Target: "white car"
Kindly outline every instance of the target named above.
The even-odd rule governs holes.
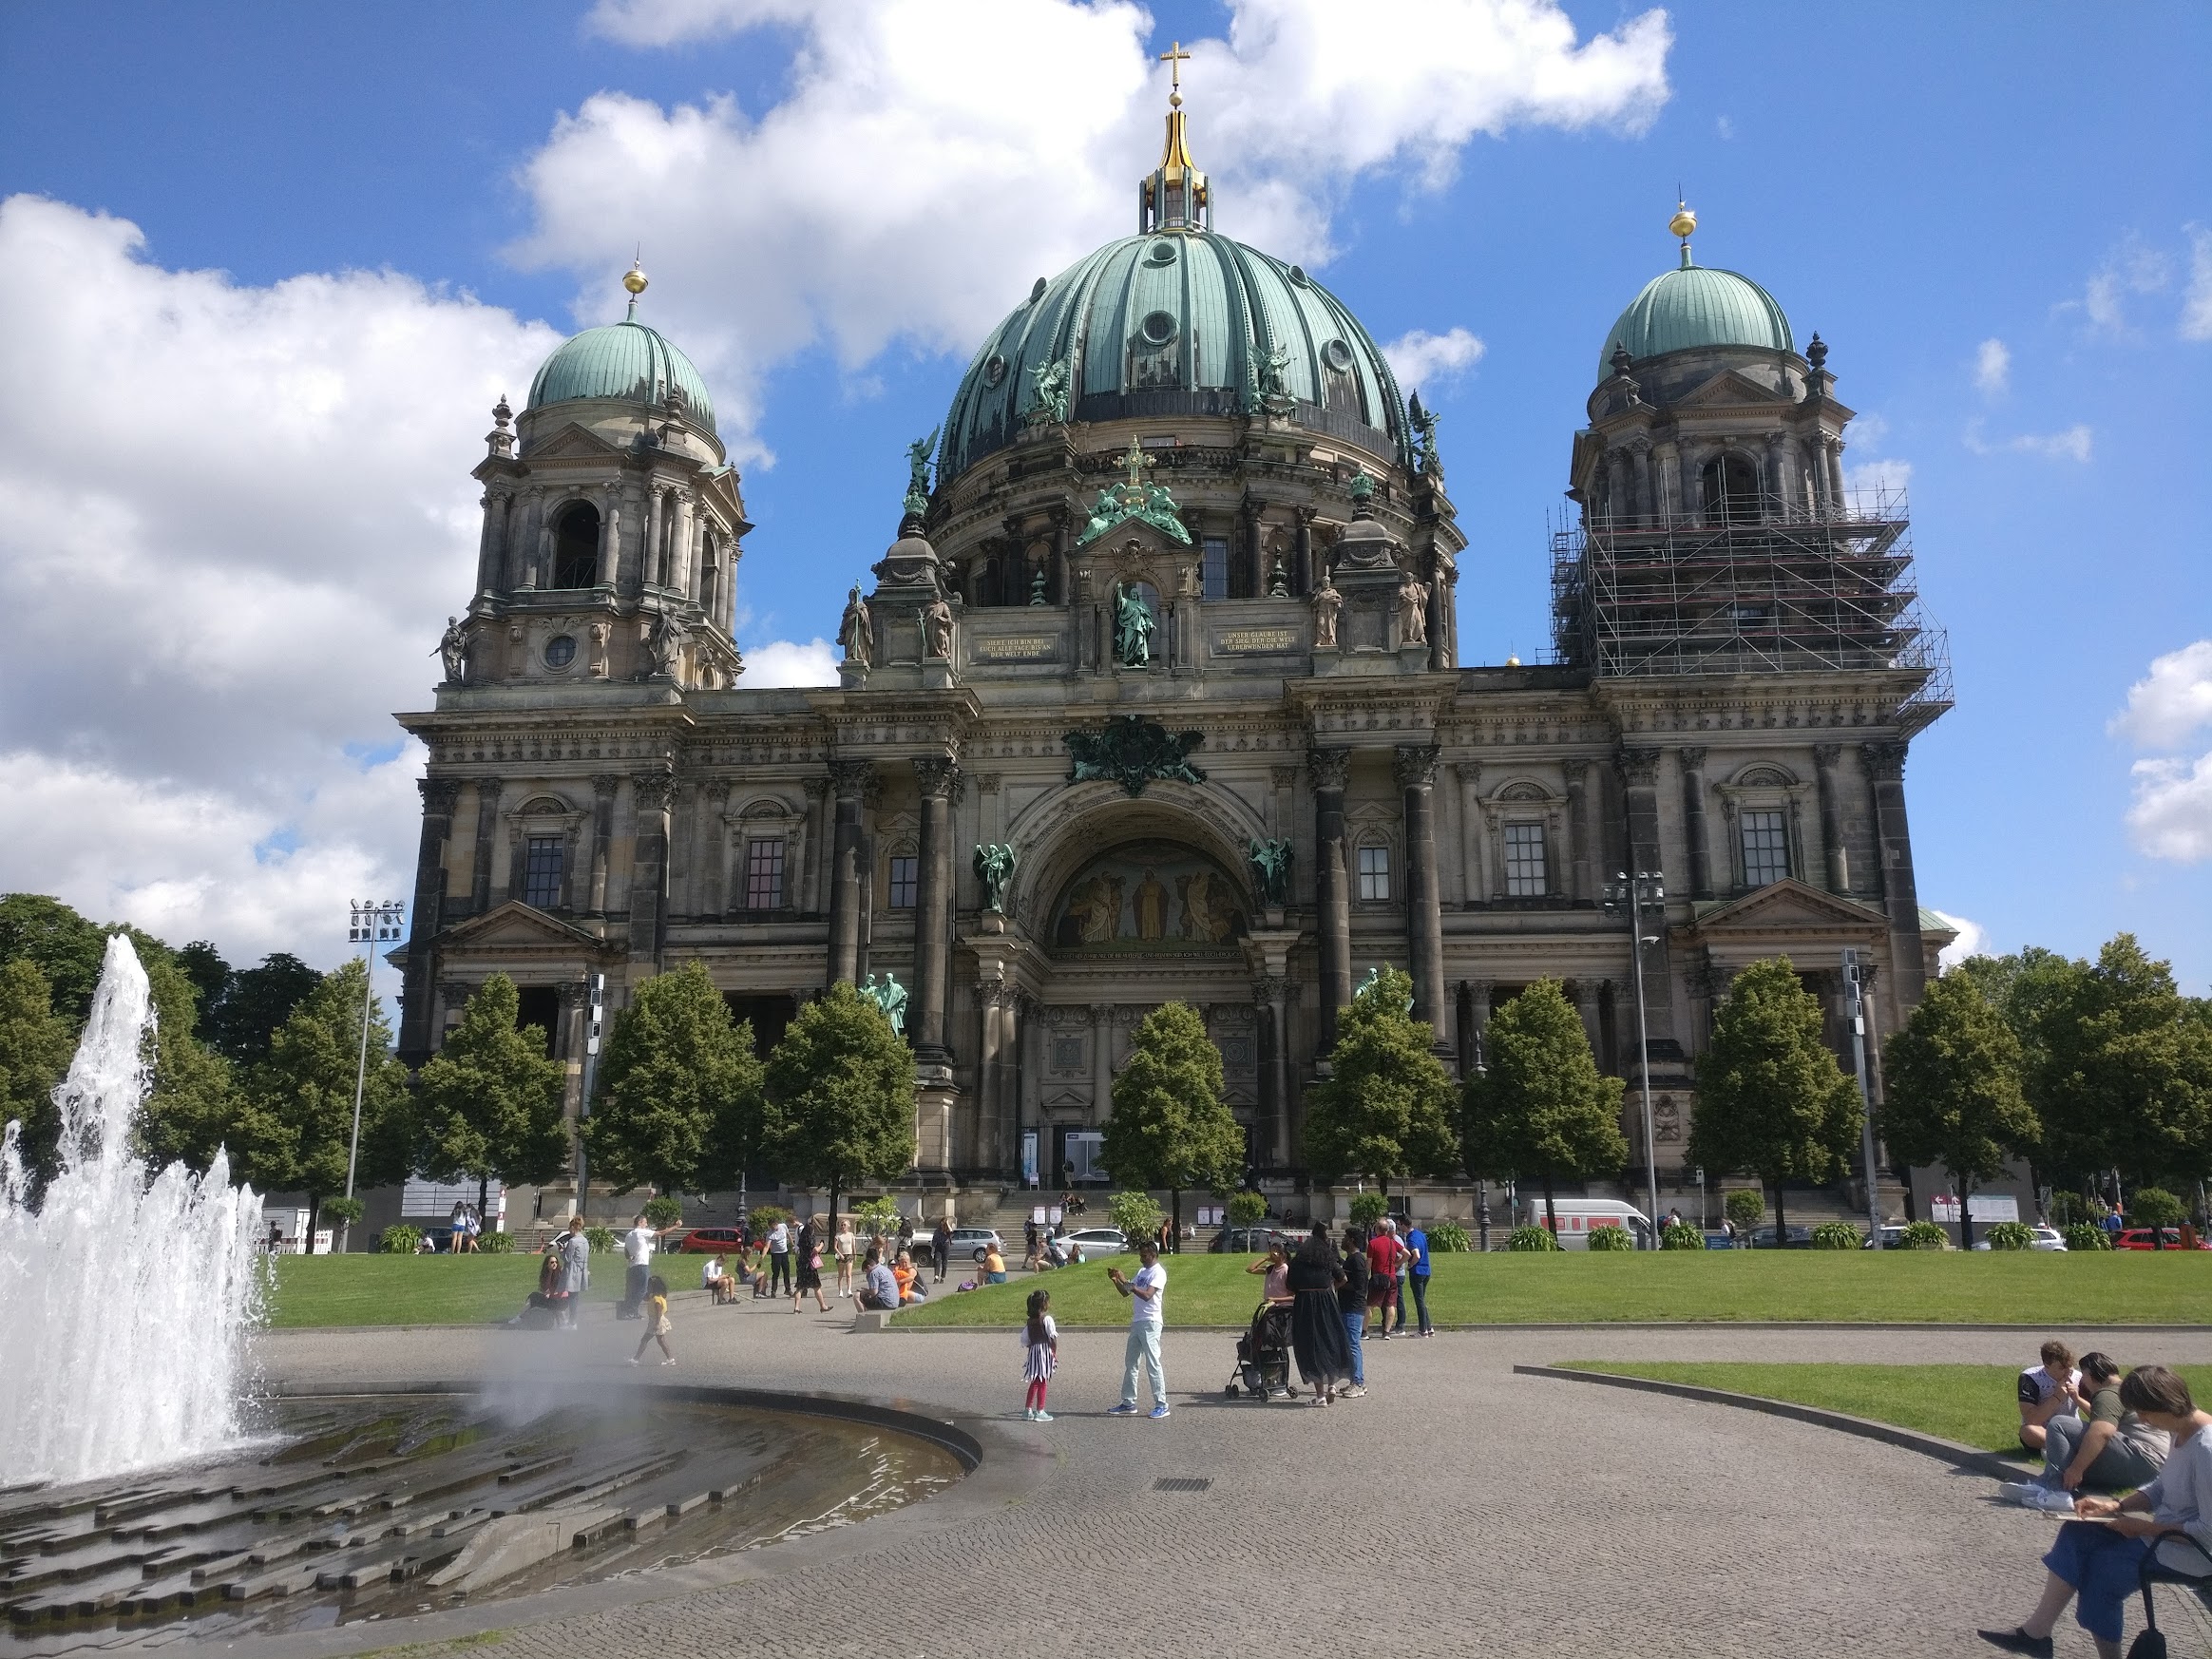
[[[1127,1238],[1117,1230],[1108,1227],[1088,1227],[1075,1230],[1065,1235],[1069,1243],[1079,1246],[1086,1261],[1107,1255],[1125,1253],[1130,1248]]]
[[[2031,1227],[2034,1238],[2030,1249],[2040,1251],[2066,1251],[2068,1248],[2060,1231],[2053,1227],[2038,1224]],[[1990,1244],[1984,1239],[1976,1241],[1974,1248],[1977,1251],[1991,1249]]]

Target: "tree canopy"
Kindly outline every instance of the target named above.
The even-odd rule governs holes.
[[[733,1022],[729,1007],[700,962],[643,981],[616,1019],[599,1076],[598,1096],[583,1130],[594,1179],[606,1181],[621,1193],[646,1184],[667,1192],[702,1191],[713,1185],[716,1160],[731,1154],[732,1139],[747,1117],[758,1119],[761,1068],[753,1051],[750,1029]]]
[[[1460,1124],[1464,1160],[1470,1172],[1492,1179],[1538,1180],[1545,1193],[1548,1224],[1556,1231],[1553,1187],[1558,1179],[1578,1179],[1619,1171],[1628,1159],[1628,1145],[1620,1126],[1624,1080],[1603,1075],[1596,1065],[1583,1023],[1558,981],[1546,979],[1525,987],[1494,1014],[1485,1032],[1483,1071],[1468,1078],[1463,1093]]]
[[[538,1026],[517,1029],[519,997],[513,982],[504,974],[492,974],[472,996],[460,1021],[417,1076],[417,1170],[434,1180],[475,1179],[481,1200],[491,1178],[509,1185],[544,1183],[567,1169],[570,1148],[563,1112],[566,1066],[546,1057],[545,1033]]]
[[[1303,1142],[1305,1161],[1327,1180],[1357,1172],[1383,1185],[1414,1176],[1443,1176],[1457,1170],[1460,1151],[1451,1127],[1452,1079],[1433,1051],[1434,1028],[1405,1012],[1413,988],[1408,974],[1384,966],[1338,1016],[1338,1038],[1330,1058],[1330,1076],[1307,1089]]]
[[[779,1173],[794,1185],[842,1192],[856,1183],[891,1180],[908,1169],[915,1156],[915,1064],[912,1051],[877,1004],[842,981],[798,1012],[768,1059],[765,1076],[772,1154]]]
[[[1974,1184],[2001,1175],[2009,1158],[2029,1155],[2038,1144],[2040,1126],[2022,1092],[2019,1039],[1974,977],[1954,971],[1931,983],[1902,1030],[1891,1038],[1885,1049],[1886,1096],[1880,1119],[1882,1135],[1894,1154],[1913,1164],[1935,1164],[1946,1168],[1962,1201]],[[1963,1203],[1960,1211],[1961,1245],[1971,1249],[1973,1225]]]
[[[77,1039],[73,1023],[54,1011],[51,989],[36,963],[25,956],[0,963],[0,1123],[19,1123],[18,1154],[36,1189],[53,1174],[61,1118],[50,1093],[67,1070]]]
[[[1245,1160],[1246,1135],[1223,1098],[1223,1060],[1198,1012],[1187,1003],[1170,1001],[1153,1010],[1135,1029],[1130,1054],[1113,1080],[1111,1115],[1104,1126],[1099,1154],[1116,1182],[1131,1188],[1165,1188],[1171,1192],[1178,1232],[1181,1192],[1192,1189],[1228,1190],[1240,1182]]]

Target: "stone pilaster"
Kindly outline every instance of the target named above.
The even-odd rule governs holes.
[[[647,772],[632,776],[634,809],[633,855],[628,902],[631,960],[659,969],[665,938],[671,807],[677,780],[667,772]]]
[[[1836,770],[1841,755],[1840,744],[1825,743],[1815,746],[1818,812],[1822,847],[1825,886],[1830,892],[1845,896],[1851,889],[1848,849],[1843,832],[1840,794]]]
[[[872,764],[867,761],[839,759],[830,762],[835,802],[830,873],[829,982],[853,983],[858,981],[862,925],[864,839],[861,814],[863,791],[872,776]]]
[[[490,907],[495,840],[503,781],[495,776],[473,780],[476,814],[470,869],[470,914],[481,914]]]
[[[1334,1045],[1338,1011],[1349,1002],[1351,994],[1350,903],[1344,810],[1344,793],[1350,759],[1348,750],[1309,750],[1306,763],[1313,781],[1316,816],[1315,881],[1320,965],[1321,1047],[1325,1052]]]
[[[436,1035],[429,989],[433,980],[434,941],[442,925],[442,906],[447,878],[446,862],[454,809],[459,799],[460,780],[446,778],[425,778],[417,781],[424,806],[410,918],[407,967],[403,982],[400,1051],[411,1065],[427,1059]]]
[[[1440,748],[1434,745],[1400,745],[1394,753],[1394,777],[1402,795],[1406,852],[1408,948],[1414,984],[1414,1019],[1429,1022],[1440,1036],[1443,1026],[1443,982],[1440,911],[1434,832],[1434,779]]]
[[[921,794],[921,818],[915,928],[913,1043],[919,1059],[942,1060],[949,1057],[946,1023],[953,914],[952,803],[961,774],[956,763],[948,756],[925,756],[915,761]]]
[[[1287,977],[1264,974],[1253,982],[1253,998],[1258,1019],[1259,1068],[1258,1162],[1276,1168],[1287,1167],[1291,1160],[1290,1143],[1287,1009],[1291,987]]]
[[[824,777],[810,777],[802,781],[807,802],[805,841],[800,888],[796,907],[804,914],[819,914],[826,908],[822,892],[826,846],[828,834],[830,780]]]
[[[1683,775],[1684,806],[1692,896],[1700,901],[1715,898],[1707,802],[1707,787],[1704,772],[1707,752],[1705,747],[1691,746],[1678,751]]]
[[[1882,901],[1889,924],[1893,972],[1893,998],[1900,1019],[1916,1006],[1925,987],[1925,963],[1919,925],[1916,889],[1902,779],[1908,745],[1900,741],[1862,744],[1861,756],[1870,784],[1878,843]]]
[[[1594,889],[1592,868],[1597,827],[1590,797],[1589,761],[1581,758],[1569,758],[1562,763],[1568,798],[1570,896],[1577,905],[1593,903]]]
[[[592,846],[586,908],[593,916],[603,916],[606,909],[616,796],[620,779],[611,773],[593,776],[594,806],[592,820]]]

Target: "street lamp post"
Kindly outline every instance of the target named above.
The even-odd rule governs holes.
[[[582,1133],[584,1121],[590,1116],[602,1033],[605,978],[603,973],[596,970],[587,975],[588,1013],[577,1143],[577,1183],[576,1214],[587,1217],[589,1171],[588,1153]],[[740,1217],[742,1221],[743,1203],[740,1199]]]
[[[345,1195],[350,1201],[354,1195],[360,1124],[365,1082],[366,1054],[372,1005],[373,945],[401,940],[405,903],[397,901],[353,901],[351,905],[349,943],[361,945],[365,982]],[[342,1222],[336,1252],[344,1253],[350,1240],[350,1218]]]
[[[1852,1022],[1855,1072],[1862,1111],[1862,1154],[1870,1239],[1878,1243],[1882,1237],[1882,1219],[1877,1185],[1878,1178],[1876,1142],[1869,1078],[1866,1031],[1865,981],[1873,971],[1857,948],[1846,948],[1841,953],[1847,1012]]]
[[[1604,891],[1607,914],[1627,917],[1630,924],[1634,996],[1636,1004],[1639,1074],[1650,1225],[1655,1236],[1659,1222],[1643,949],[1646,944],[1657,942],[1657,936],[1643,935],[1643,916],[1648,907],[1664,916],[1665,891],[1660,874],[1639,870],[1632,879],[1623,872]]]

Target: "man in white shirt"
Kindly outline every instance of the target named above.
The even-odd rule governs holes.
[[[1132,1300],[1132,1318],[1125,1352],[1125,1375],[1120,1402],[1108,1414],[1129,1416],[1138,1413],[1137,1396],[1139,1369],[1146,1371],[1154,1403],[1149,1416],[1155,1421],[1170,1416],[1160,1348],[1167,1270],[1159,1265],[1156,1243],[1148,1239],[1138,1246],[1141,1268],[1134,1279],[1125,1278],[1117,1267],[1109,1266],[1109,1277],[1119,1291]]]
[[[791,1230],[787,1222],[780,1220],[769,1231],[766,1242],[771,1267],[771,1295],[795,1294],[791,1260]]]
[[[650,1264],[657,1239],[644,1215],[640,1212],[635,1219],[633,1227],[624,1236],[623,1245],[627,1266],[624,1296],[617,1316],[625,1319],[639,1319],[650,1273]]]

